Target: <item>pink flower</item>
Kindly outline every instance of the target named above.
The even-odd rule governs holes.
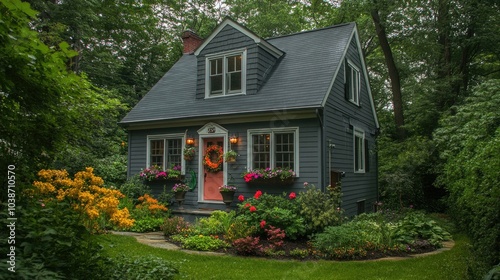
[[[260,223],[260,228],[264,228],[266,224],[266,221],[264,220],[263,219]]]
[[[255,206],[251,206],[249,209],[250,212],[253,212],[257,211],[257,210]]]
[[[254,196],[255,199],[259,199],[259,198],[262,194],[263,193],[259,190],[257,190]]]
[[[239,201],[242,202],[244,201],[244,196],[243,195],[239,195],[238,198]]]
[[[308,182],[304,182],[303,184],[304,186],[308,186]]]
[[[296,193],[295,192],[291,192],[289,196],[290,199],[295,199],[296,197]]]

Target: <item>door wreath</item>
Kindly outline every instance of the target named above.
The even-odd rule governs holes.
[[[212,172],[214,173],[219,171],[222,169],[223,157],[223,148],[217,145],[210,145],[206,150],[204,157],[204,165],[208,171]]]

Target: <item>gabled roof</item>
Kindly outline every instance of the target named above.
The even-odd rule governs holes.
[[[271,54],[277,58],[284,54],[283,52],[260,37],[245,27],[235,22],[230,18],[226,17],[223,21],[211,34],[196,50],[194,54],[198,56],[203,49],[228,25],[234,28],[247,36],[252,39],[255,43],[259,45],[266,50]]]
[[[197,55],[183,55],[180,59],[125,117],[119,124],[126,125],[171,121],[177,121],[190,118],[215,118],[240,114],[266,112],[300,109],[318,109],[324,107],[324,102],[330,91],[334,80],[345,57],[349,43],[354,35],[361,51],[355,23],[350,23],[263,40],[254,34],[230,19],[225,19],[208,39],[196,50],[195,54],[199,54],[206,45],[224,26],[231,25],[241,31],[269,51],[283,54],[265,83],[256,94],[228,96],[218,98],[196,99],[197,75]],[[372,106],[376,124],[378,125],[373,105]],[[370,85],[365,71],[366,84]]]

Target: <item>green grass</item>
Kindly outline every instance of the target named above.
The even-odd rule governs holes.
[[[210,256],[198,254],[188,254],[183,252],[154,248],[137,242],[134,237],[111,235],[102,235],[96,237],[104,247],[105,254],[111,257],[121,254],[133,256],[156,256],[177,263],[180,273],[176,279],[248,279],[262,280],[267,279],[395,279],[465,279],[466,271],[466,260],[468,256],[467,239],[461,235],[455,236],[455,247],[451,250],[434,255],[396,261],[392,260],[376,261],[339,262],[331,261],[282,261],[256,258],[225,256]]]

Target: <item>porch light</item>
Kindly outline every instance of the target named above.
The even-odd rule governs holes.
[[[186,140],[186,144],[189,145],[193,145],[194,143],[194,138],[190,137],[189,136]]]
[[[239,141],[238,140],[237,136],[233,135],[230,137],[230,142],[231,144],[235,144]]]

